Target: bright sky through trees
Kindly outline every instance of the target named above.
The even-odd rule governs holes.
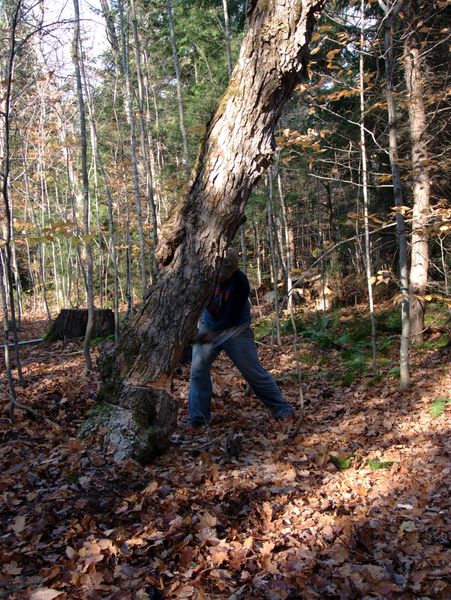
[[[49,25],[43,37],[45,48],[46,59],[56,70],[65,74],[72,71],[72,65],[70,51],[74,13],[73,0],[44,0],[43,4],[44,18],[44,24]],[[83,48],[89,57],[99,57],[105,48],[106,38],[104,21],[100,13],[100,4],[98,0],[80,0],[80,13]]]

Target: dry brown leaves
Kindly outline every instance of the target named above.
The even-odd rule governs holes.
[[[101,439],[78,440],[75,433],[97,384],[94,377],[84,380],[80,343],[74,342],[21,350],[27,386],[19,390],[20,399],[56,422],[34,423],[23,417],[13,427],[3,412],[1,420],[1,554],[0,598],[37,600],[66,599],[257,599],[286,600],[292,598],[447,598],[451,595],[445,579],[450,559],[446,552],[446,484],[450,471],[447,456],[447,415],[434,419],[429,409],[434,398],[449,394],[450,378],[445,350],[416,356],[412,391],[399,393],[396,381],[383,381],[375,386],[326,387],[313,377],[314,366],[304,371],[305,418],[299,435],[291,441],[278,431],[256,399],[244,396],[244,385],[226,359],[219,359],[215,368],[213,409],[217,417],[210,436],[240,431],[245,436],[239,460],[225,462],[220,448],[195,456],[176,448],[146,468],[130,462],[117,466],[101,447]],[[264,349],[264,364],[280,378],[294,368],[288,337],[282,350]],[[188,372],[182,368],[174,390],[185,411]],[[281,384],[288,398],[295,403],[299,393],[289,378]],[[394,462],[390,469],[371,471],[368,459]],[[340,469],[329,460],[332,454],[336,461],[350,460],[350,468]]]

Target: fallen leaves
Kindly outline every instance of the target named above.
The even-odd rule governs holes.
[[[29,384],[19,391],[26,403],[58,420],[58,428],[21,420],[13,429],[5,417],[0,417],[2,472],[0,476],[0,514],[5,527],[0,543],[0,596],[15,600],[81,600],[107,597],[112,600],[176,598],[201,600],[286,599],[302,592],[304,598],[359,597],[447,598],[449,590],[444,582],[447,565],[445,522],[446,482],[451,472],[446,458],[448,402],[440,402],[440,416],[431,413],[432,400],[447,398],[447,379],[417,368],[423,390],[420,403],[414,391],[400,395],[395,381],[373,386],[333,387],[305,373],[305,397],[310,399],[299,435],[290,443],[271,428],[271,421],[258,401],[244,396],[241,380],[226,359],[218,359],[215,407],[220,418],[211,435],[243,433],[243,446],[238,459],[225,464],[216,448],[194,457],[176,448],[145,468],[130,462],[118,466],[101,450],[101,439],[78,440],[75,432],[85,410],[92,404],[89,393],[95,388],[95,379],[79,381],[82,359],[76,342],[55,348],[27,348],[25,374]],[[281,375],[294,369],[288,340],[283,350],[266,353],[266,366]],[[186,368],[175,382],[175,394],[186,403],[188,374]],[[294,382],[282,384],[288,397],[298,398]],[[320,354],[317,360],[337,360]]]
[[[30,600],[52,600],[60,595],[64,592],[49,588],[41,588],[31,593]]]

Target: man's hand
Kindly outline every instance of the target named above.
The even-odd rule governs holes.
[[[216,339],[217,335],[215,332],[209,331],[205,331],[197,334],[193,337],[192,342],[194,344],[206,344],[211,343]]]

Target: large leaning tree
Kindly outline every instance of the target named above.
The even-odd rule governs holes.
[[[223,255],[243,220],[244,209],[252,188],[267,167],[275,147],[274,130],[284,105],[306,67],[308,46],[313,26],[326,0],[257,0],[251,4],[248,14],[248,30],[243,41],[238,61],[227,88],[209,124],[187,193],[178,203],[161,236],[157,254],[160,267],[153,284],[131,323],[121,336],[116,347],[103,354],[99,366],[103,382],[100,393],[105,411],[99,410],[99,420],[106,429],[107,441],[118,460],[131,456],[145,463],[163,449],[176,423],[178,403],[171,394],[172,373],[188,340],[193,332],[202,309],[214,285],[215,273]]]

